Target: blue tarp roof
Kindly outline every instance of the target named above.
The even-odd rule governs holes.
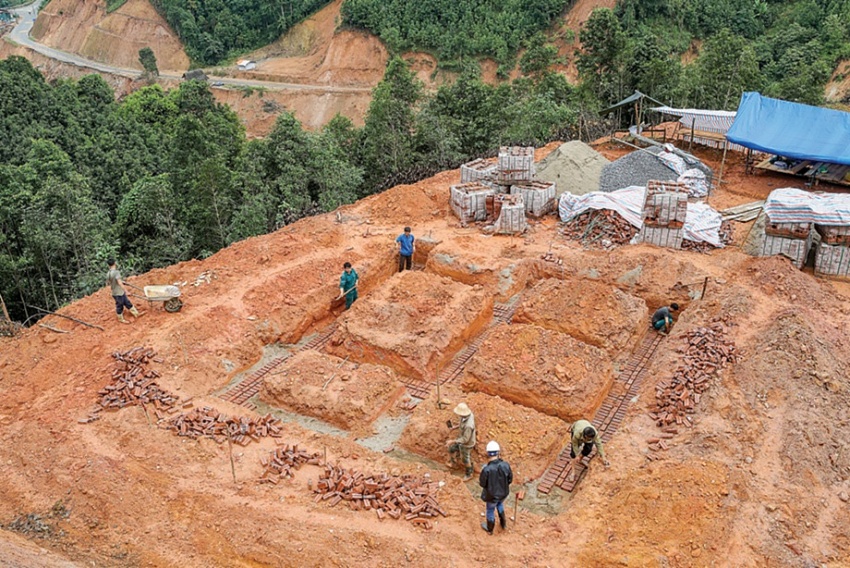
[[[753,149],[792,158],[850,165],[850,113],[768,98],[754,92],[746,92],[742,96],[735,121],[725,136],[729,141]]]

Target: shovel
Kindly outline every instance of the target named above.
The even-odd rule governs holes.
[[[353,287],[346,291],[341,295],[331,300],[331,309],[337,308],[344,303],[345,297],[349,292],[357,288],[357,283]]]

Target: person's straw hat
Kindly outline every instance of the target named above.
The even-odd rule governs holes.
[[[455,407],[453,412],[457,415],[463,417],[469,416],[473,413],[466,403],[461,402]]]

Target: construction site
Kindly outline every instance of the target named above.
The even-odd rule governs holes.
[[[176,311],[137,300],[146,315],[125,326],[115,320],[107,287],[32,326],[0,336],[0,497],[0,565],[43,567],[122,566],[190,567],[591,566],[850,566],[850,392],[848,388],[850,291],[845,264],[813,258],[849,244],[840,225],[797,225],[781,216],[789,180],[779,173],[747,174],[747,156],[715,148],[651,145],[648,150],[608,138],[589,145],[576,141],[539,148],[503,147],[496,155],[292,224],[274,233],[241,241],[211,256],[126,278],[132,284],[177,286],[182,304]],[[484,510],[477,478],[490,440],[497,440],[513,470],[507,527],[489,535],[479,528]],[[472,480],[447,465],[453,408],[462,401],[472,409],[478,429]],[[571,469],[570,425],[587,418],[599,430],[610,468],[590,454]],[[399,272],[395,239],[409,225],[416,240],[412,270]],[[338,300],[345,261],[359,273],[358,298],[347,311]],[[680,307],[669,335],[651,329],[650,316],[673,301]]]

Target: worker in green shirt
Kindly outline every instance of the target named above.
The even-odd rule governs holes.
[[[358,298],[357,287],[359,278],[357,273],[352,267],[351,263],[345,261],[344,266],[344,270],[340,279],[340,294],[338,298],[345,296],[345,310],[349,309],[354,301]]]
[[[594,445],[606,468],[610,465],[605,455],[599,432],[592,425],[589,421],[581,419],[575,422],[571,428],[571,458],[573,459],[571,471],[569,475],[569,480],[573,481],[575,477],[576,468],[581,458],[590,455]]]

